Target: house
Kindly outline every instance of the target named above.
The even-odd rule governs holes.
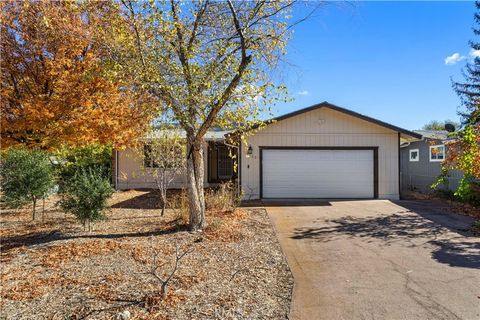
[[[156,135],[145,137],[144,148],[141,150],[129,149],[122,151],[115,151],[113,159],[113,179],[116,190],[135,189],[148,189],[157,187],[154,177],[152,173],[156,165],[148,158],[149,145],[149,141],[156,138]],[[232,153],[236,154],[238,149],[226,144],[225,137],[231,131],[225,131],[219,128],[215,128],[208,131],[204,138],[205,142],[203,149],[204,157],[205,187],[215,186],[223,182],[237,179],[238,175],[236,170],[234,170],[234,161],[231,156]],[[186,184],[186,176],[181,174],[176,176],[170,185],[170,188],[175,189],[183,188]],[[175,130],[175,135],[180,137],[186,133]]]
[[[239,165],[238,175],[233,168],[233,162],[228,154],[231,147],[226,141],[226,131],[211,131],[205,138],[204,153],[205,157],[206,187],[230,179],[236,179],[244,193],[244,200],[250,200],[264,198],[366,198],[399,199],[400,191],[400,142],[421,139],[421,135],[331,104],[326,101],[273,119],[261,128],[248,135],[245,140],[239,143],[238,152]],[[117,189],[150,188],[154,186],[153,178],[142,167],[144,163],[142,157],[130,150],[116,152],[114,161],[115,183]],[[172,187],[182,187],[185,182],[185,177],[178,177]],[[228,134],[229,140],[236,137]]]
[[[423,192],[433,192],[431,185],[437,180],[441,173],[441,165],[447,154],[448,150],[448,143],[450,139],[447,131],[425,130],[416,130],[415,133],[419,134],[423,137],[417,140],[406,142],[401,145],[401,184],[402,190],[418,191]],[[452,190],[456,190],[463,175],[461,171],[454,170],[449,173],[447,185],[439,186]]]

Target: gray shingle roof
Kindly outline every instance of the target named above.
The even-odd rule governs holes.
[[[167,136],[172,136],[172,137],[176,136],[181,138],[185,138],[186,134],[184,130],[179,128],[177,129],[167,129],[163,130],[157,129],[150,133],[145,137],[148,139],[153,139],[158,138],[160,137],[160,133],[166,133]],[[221,140],[225,140],[225,135],[231,132],[231,131],[224,130],[215,128],[206,132],[204,139],[207,141]]]
[[[419,134],[423,136],[423,138],[432,139],[442,140],[446,140],[450,137],[448,137],[448,132],[444,130],[414,130],[414,132]]]

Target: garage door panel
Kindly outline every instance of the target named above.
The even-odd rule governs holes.
[[[263,198],[373,198],[373,178],[374,174],[373,161],[373,150],[263,150],[262,159]]]

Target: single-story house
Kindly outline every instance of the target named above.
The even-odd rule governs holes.
[[[400,199],[400,142],[421,139],[421,135],[329,103],[324,102],[272,119],[263,127],[247,135],[246,141],[240,142],[237,148],[239,163],[237,173],[229,154],[232,146],[227,143],[225,137],[230,133],[218,130],[209,132],[205,138],[204,152],[206,177],[205,182],[206,187],[235,178],[243,191],[245,200],[268,198],[327,198],[331,199],[350,198],[361,198]],[[130,150],[114,152],[114,181],[117,189],[154,188],[154,180],[145,168],[144,157]],[[180,176],[175,179],[173,188],[183,187],[186,177]]]
[[[418,191],[425,192],[433,192],[431,185],[437,180],[441,173],[441,165],[445,158],[448,152],[448,142],[452,140],[448,135],[448,131],[426,130],[415,130],[414,132],[420,134],[423,138],[412,141],[404,142],[401,146],[401,184],[402,190]],[[455,170],[449,171],[449,176],[447,180],[448,184],[439,186],[439,188],[446,188],[452,190],[456,190],[463,175],[461,171]]]

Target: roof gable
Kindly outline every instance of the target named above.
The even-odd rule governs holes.
[[[293,117],[301,115],[305,113],[317,110],[323,108],[327,108],[371,123],[394,131],[398,132],[403,135],[412,138],[422,139],[421,134],[416,133],[384,122],[355,112],[332,104],[327,102],[323,102],[318,104],[283,115],[266,121],[265,123],[268,124],[276,123]],[[254,128],[258,128],[261,124],[254,126]]]

